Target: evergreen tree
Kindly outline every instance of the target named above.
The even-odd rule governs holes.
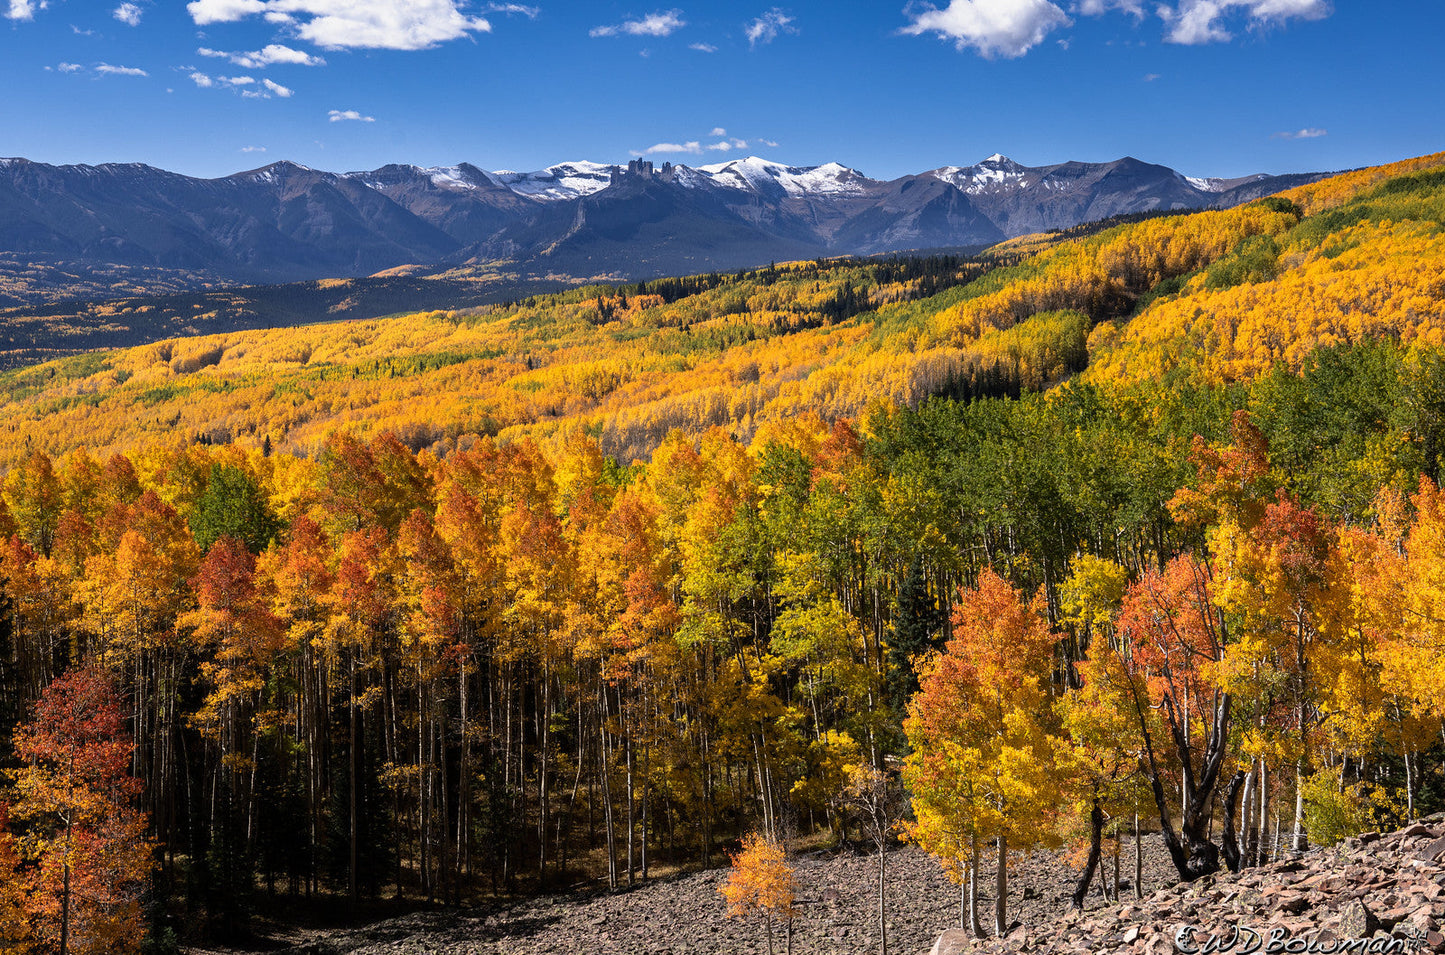
[[[889,668],[888,681],[889,701],[901,719],[911,698],[919,689],[919,681],[913,665],[914,656],[942,646],[938,635],[942,624],[942,616],[933,597],[929,592],[921,555],[915,555],[899,588],[897,599],[897,610],[893,623],[893,636],[889,643],[888,656]]]
[[[252,478],[241,468],[217,463],[212,465],[206,487],[198,500],[189,522],[193,536],[203,552],[222,536],[229,536],[243,542],[252,553],[259,553],[277,534],[279,523],[268,507],[265,497]]]

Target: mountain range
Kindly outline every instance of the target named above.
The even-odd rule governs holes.
[[[503,262],[523,274],[627,279],[753,266],[776,260],[928,249],[981,247],[1019,235],[1064,228],[1124,213],[1231,206],[1322,177],[1320,173],[1201,180],[1138,159],[1028,167],[997,154],[971,166],[949,166],[888,181],[875,180],[838,163],[800,168],[753,157],[697,167],[634,160],[625,166],[570,161],[533,172],[487,171],[466,163],[448,167],[389,165],[367,172],[331,173],[284,161],[222,178],[201,180],[141,164],[49,165],[21,159],[0,159],[0,253],[14,273],[62,262],[68,270],[129,268],[184,278],[180,284],[285,282],[372,274],[402,266],[448,267]]]

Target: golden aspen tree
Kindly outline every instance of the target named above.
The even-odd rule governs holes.
[[[969,822],[949,826],[933,818],[914,831],[924,848],[936,854],[953,853],[957,868],[976,868],[975,840],[993,838],[998,846],[994,930],[1000,936],[1009,932],[1007,867],[1009,851],[1054,842],[1052,818],[1060,781],[1058,753],[1062,743],[1053,724],[1049,685],[1055,640],[1043,616],[1042,600],[1027,601],[991,569],[983,570],[976,589],[961,588],[953,613],[953,636],[914,698],[905,726],[912,749],[908,779],[919,819],[961,811],[970,812]],[[970,858],[958,860],[962,833],[970,838]]]

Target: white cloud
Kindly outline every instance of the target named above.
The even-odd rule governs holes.
[[[265,12],[267,4],[260,0],[193,0],[187,4],[187,9],[195,23],[199,26],[220,22],[230,22]]]
[[[136,3],[127,2],[119,5],[113,12],[114,19],[130,26],[138,26],[141,20],[143,11]]]
[[[1334,11],[1328,0],[1181,0],[1176,8],[1160,4],[1158,13],[1168,27],[1165,38],[1168,42],[1185,45],[1193,45],[1230,40],[1232,35],[1225,22],[1227,17],[1242,15],[1250,28],[1258,29],[1273,25],[1282,25],[1292,19],[1316,20],[1326,18]]]
[[[25,21],[33,20],[37,5],[32,0],[10,0],[8,11],[6,15],[10,20]],[[45,3],[41,2],[37,6],[41,9],[45,9]]]
[[[96,31],[88,29],[84,29],[72,24],[71,28],[74,34],[80,36],[92,36],[96,35]]]
[[[263,153],[267,151],[267,147],[263,146],[247,146],[241,148],[240,151],[244,153]]]
[[[1161,78],[1161,74],[1157,73],[1148,73],[1143,76],[1144,82],[1154,82]]]
[[[102,63],[95,67],[95,73],[102,75],[112,75],[142,77],[147,77],[148,73],[144,70],[139,68],[109,65],[111,64]]]
[[[457,0],[324,0],[191,0],[186,7],[197,25],[240,20],[250,16],[263,15],[270,22],[290,25],[299,38],[328,49],[351,48],[379,48],[405,50],[425,49],[475,33],[491,32],[491,24],[483,18],[466,16],[458,9]]]
[[[228,88],[247,98],[255,99],[288,98],[294,95],[294,90],[266,78],[257,79],[256,77],[245,75],[213,77],[200,71],[191,71],[188,75],[197,86],[204,89],[217,88]],[[206,52],[202,50],[203,55],[214,55],[215,51]]]
[[[672,10],[655,12],[637,20],[631,20],[615,25],[596,26],[589,31],[590,37],[606,37],[623,35],[666,37],[687,25],[681,17],[681,10]]]
[[[760,43],[766,44],[771,42],[783,33],[797,34],[797,29],[792,26],[794,18],[787,16],[780,8],[774,8],[746,25],[745,30],[750,46],[754,47]]]
[[[280,44],[270,44],[259,51],[234,55],[232,61],[247,68],[258,69],[274,64],[317,66],[326,64],[324,59]]]
[[[375,121],[374,117],[366,116],[355,110],[329,110],[329,122],[356,121],[370,123]]]
[[[1170,26],[1165,40],[1176,44],[1191,45],[1228,41],[1232,36],[1219,22],[1223,15],[1222,6],[1212,0],[1186,0],[1176,11],[1164,6],[1159,7],[1159,15]]]
[[[731,138],[718,141],[707,146],[707,150],[725,152],[734,149],[745,149],[749,146],[748,141],[736,138]]]
[[[712,129],[708,135],[712,137],[721,137],[727,135],[726,129],[720,127],[716,127]]]
[[[645,150],[645,154],[672,153],[701,154],[703,150],[700,141],[691,141],[684,143],[657,143]]]
[[[912,36],[930,32],[952,40],[960,50],[970,46],[987,58],[999,57],[1016,58],[1043,41],[1047,34],[1072,22],[1062,9],[1047,0],[952,0],[944,10],[928,6],[909,13],[914,21],[901,31]]]
[[[713,53],[717,52],[717,47],[711,44],[700,42],[689,44],[689,48],[693,50],[705,53]]]
[[[57,67],[58,70],[63,73],[72,73],[79,72],[83,68],[80,64],[65,62],[61,62]]]
[[[197,50],[198,55],[227,59],[233,64],[249,69],[261,69],[274,64],[314,66],[325,65],[325,59],[279,44],[271,44],[258,51],[242,52],[228,52],[202,47]]]
[[[1284,20],[1297,17],[1309,20],[1323,19],[1333,12],[1329,0],[1253,0],[1247,4],[1253,17],[1262,20]]]
[[[332,7],[336,12],[317,16],[296,28],[299,36],[324,48],[382,48],[406,50],[424,49],[477,32],[491,32],[490,23],[483,18],[463,16],[451,0],[380,0],[361,8],[347,0],[287,0],[311,8]]]
[[[541,11],[538,7],[514,3],[498,3],[494,2],[487,5],[487,12],[491,13],[512,14],[522,15],[535,20]]]
[[[776,148],[780,145],[778,142],[763,138],[759,138],[757,142],[765,146],[772,148]]]
[[[1305,128],[1295,131],[1286,131],[1273,134],[1271,138],[1292,140],[1317,138],[1325,136],[1328,134],[1327,130],[1320,128]]]
[[[1080,0],[1073,8],[1074,12],[1082,15],[1093,16],[1101,16],[1113,8],[1130,14],[1141,20],[1146,14],[1141,0]]]

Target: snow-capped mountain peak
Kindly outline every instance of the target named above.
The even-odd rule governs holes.
[[[948,166],[933,170],[930,174],[940,180],[951,184],[967,194],[974,195],[1003,188],[1010,188],[1029,176],[1032,171],[1001,154],[995,153],[975,165],[962,167]]]
[[[280,177],[298,174],[316,172],[310,167],[288,160],[281,160],[262,167],[235,175],[230,178],[258,183],[273,183]],[[321,175],[332,175],[326,172]]]

